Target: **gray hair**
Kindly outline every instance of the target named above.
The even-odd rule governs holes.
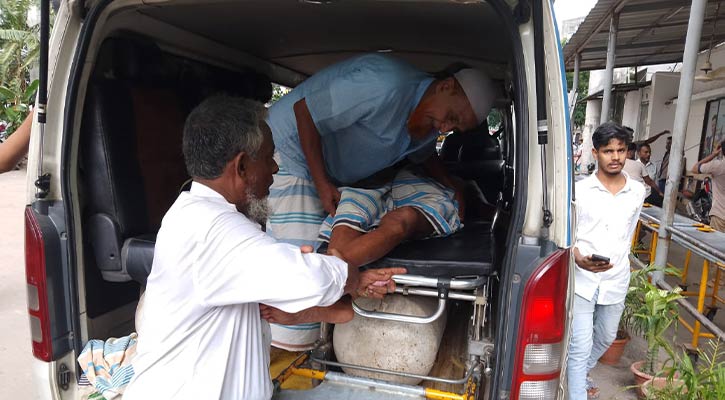
[[[254,100],[223,95],[215,95],[206,99],[193,110],[186,119],[183,135],[183,152],[187,170],[190,176],[197,178],[210,179],[218,178],[222,174],[226,164],[241,152],[245,152],[255,157],[263,141],[263,132],[260,128],[260,124],[266,116],[266,109],[262,103]]]

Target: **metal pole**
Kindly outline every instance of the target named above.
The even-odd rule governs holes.
[[[669,158],[669,164],[663,203],[663,211],[664,217],[660,224],[658,244],[654,264],[660,266],[666,266],[670,241],[670,234],[667,227],[672,226],[676,205],[678,186],[681,175],[683,154],[697,59],[707,0],[693,0],[691,6],[680,80],[676,110],[672,136],[673,140]],[[661,272],[656,272],[652,279],[658,281],[663,280],[665,275]]]
[[[580,58],[581,58],[580,54],[576,54],[574,64],[573,81],[572,88],[570,88],[570,92],[578,92],[579,80],[580,62]]]
[[[607,53],[607,57],[605,78],[603,90],[602,110],[600,116],[600,124],[609,121],[611,102],[613,78],[613,73],[615,61],[616,45],[617,34],[619,19],[619,13],[614,13],[611,19],[610,24]]]

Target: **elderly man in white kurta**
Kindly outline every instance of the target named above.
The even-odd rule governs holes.
[[[183,148],[187,168],[194,181],[189,192],[182,193],[164,217],[157,239],[152,270],[148,280],[139,332],[138,354],[134,364],[136,373],[125,394],[124,399],[269,399],[273,392],[268,370],[270,338],[268,323],[260,318],[259,304],[263,303],[291,313],[311,307],[332,305],[347,293],[362,292],[374,297],[371,291],[388,289],[371,284],[377,281],[388,281],[393,273],[405,273],[404,268],[358,274],[357,266],[349,265],[338,257],[314,254],[291,245],[277,242],[262,231],[261,226],[266,220],[266,200],[273,175],[278,169],[273,157],[274,147],[269,129],[264,122],[265,110],[262,104],[248,100],[220,96],[207,99],[191,113],[185,125]]]

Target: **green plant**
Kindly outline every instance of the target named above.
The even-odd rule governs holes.
[[[681,355],[671,354],[675,367],[670,369],[668,383],[665,387],[653,390],[648,397],[653,399],[662,400],[718,400],[725,399],[725,364],[722,360],[725,354],[719,341],[710,341],[711,353],[698,349],[699,357],[702,361],[699,368],[684,351]],[[675,374],[679,375],[677,379],[673,379]]]
[[[643,372],[654,376],[657,357],[660,348],[664,348],[668,353],[673,353],[669,344],[663,336],[665,332],[678,318],[677,300],[682,298],[679,287],[671,291],[660,289],[648,279],[650,273],[661,269],[651,265],[643,269],[634,272],[625,302],[627,306],[623,315],[624,324],[631,328],[633,332],[644,336],[647,342],[648,349]],[[672,273],[671,269],[665,269],[664,273]]]
[[[39,54],[39,24],[28,25],[29,13],[37,8],[37,1],[31,0],[0,0],[0,119],[7,123],[8,132],[12,132],[25,118],[39,85],[30,79],[30,70],[37,65]]]

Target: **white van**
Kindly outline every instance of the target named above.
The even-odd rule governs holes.
[[[43,127],[35,120],[29,156],[26,220],[26,262],[35,383],[44,399],[79,399],[80,369],[75,359],[88,339],[124,336],[134,331],[134,316],[141,289],[150,270],[156,232],[164,214],[187,179],[181,149],[182,126],[189,111],[210,93],[222,92],[269,101],[273,83],[293,87],[329,64],[363,53],[380,52],[408,61],[423,71],[436,72],[457,61],[485,70],[506,91],[494,104],[500,119],[496,127],[483,126],[443,145],[441,155],[452,172],[473,183],[478,189],[468,203],[470,215],[463,230],[452,237],[404,244],[380,262],[412,267],[409,278],[398,282],[400,293],[438,298],[436,313],[448,316],[442,345],[427,350],[437,353],[437,366],[416,385],[393,383],[384,376],[401,376],[401,371],[375,371],[381,380],[355,376],[356,365],[341,365],[331,357],[329,335],[304,363],[288,371],[313,375],[323,382],[309,391],[277,391],[275,398],[347,398],[546,399],[563,398],[570,297],[573,293],[572,228],[572,164],[567,101],[561,50],[551,3],[543,0],[212,0],[61,0],[49,42],[47,120]],[[374,311],[356,310],[376,320]],[[393,316],[406,323],[411,316]]]

